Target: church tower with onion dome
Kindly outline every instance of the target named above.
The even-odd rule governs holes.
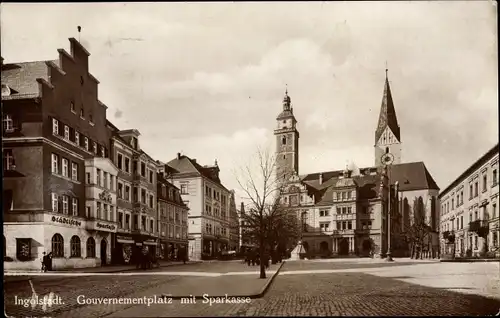
[[[283,111],[276,117],[277,127],[274,131],[274,135],[276,136],[276,151],[277,171],[278,175],[282,175],[286,172],[288,174],[298,174],[299,164],[299,133],[297,129],[297,121],[293,113],[293,107],[291,103],[291,99],[288,93],[287,88],[283,100]]]

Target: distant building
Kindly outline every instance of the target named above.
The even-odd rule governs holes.
[[[238,219],[239,221],[238,212],[236,206],[235,191],[231,189],[229,203],[230,203],[229,208],[229,218],[230,222],[229,227],[229,250],[235,251],[239,250],[239,224]]]
[[[189,239],[189,259],[213,258],[219,256],[223,250],[229,249],[230,227],[230,197],[231,193],[228,189],[224,187],[219,177],[219,168],[216,161],[213,166],[201,166],[196,160],[184,155],[178,153],[177,157],[166,164],[164,172],[169,180],[173,180],[173,184],[181,190],[181,195],[184,202],[188,205],[190,212],[188,219]]]
[[[499,145],[497,144],[475,162],[461,174],[446,188],[439,194],[439,201],[441,218],[440,227],[442,232],[453,231],[455,235],[455,252],[457,256],[462,255],[478,255],[482,251],[484,244],[484,239],[480,237],[469,229],[471,222],[477,221],[489,227],[489,232],[487,246],[489,251],[494,251],[498,252],[500,232],[499,223],[498,200],[498,191]],[[441,243],[444,244],[444,240],[441,236]]]
[[[116,231],[116,205],[114,185],[116,177],[116,168],[109,160],[110,135],[106,127],[106,114],[107,106],[98,100],[98,81],[89,71],[89,53],[75,38],[70,38],[71,54],[62,49],[58,50],[58,60],[2,64],[1,80],[2,86],[2,125],[4,169],[3,178],[4,256],[13,260],[4,263],[5,269],[41,269],[40,259],[43,252],[53,252],[53,269],[97,266],[110,262],[112,244],[110,234]]]
[[[183,201],[180,193],[180,189],[166,179],[163,170],[158,173],[158,216],[160,247],[160,258],[173,260],[178,258],[178,252],[182,250],[188,252],[188,217],[189,209]]]
[[[381,109],[375,135],[375,166],[362,168],[352,165],[340,170],[299,175],[299,134],[290,97],[286,91],[283,101],[283,111],[277,116],[277,127],[274,133],[276,140],[276,154],[279,172],[289,171],[293,173],[281,202],[290,208],[302,224],[302,237],[303,245],[310,257],[337,255],[369,255],[370,251],[383,257],[387,251],[389,197],[392,205],[391,244],[393,255],[408,255],[408,247],[404,243],[402,234],[412,222],[412,217],[417,213],[424,213],[428,224],[433,229],[426,247],[436,255],[439,249],[438,234],[439,217],[436,205],[439,189],[423,162],[402,163],[401,136],[389,83],[386,77]],[[393,188],[396,181],[400,184],[397,198],[392,190],[390,197],[388,189],[390,184]],[[387,168],[387,181],[382,175],[382,165],[388,161],[392,164]]]
[[[245,210],[245,206],[243,202],[241,202],[240,210],[238,211],[239,229],[239,248],[241,252],[245,247],[249,247],[253,244],[252,240],[245,232],[245,226],[246,228],[245,219],[245,214],[246,214]]]

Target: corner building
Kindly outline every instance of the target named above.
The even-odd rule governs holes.
[[[2,64],[2,104],[3,112],[2,125],[4,168],[4,199],[2,203],[4,210],[4,256],[8,261],[4,262],[5,269],[41,269],[40,259],[43,252],[53,252],[53,269],[97,266],[109,262],[111,255],[111,246],[108,233],[114,231],[116,207],[113,198],[113,189],[101,186],[87,187],[86,171],[94,171],[104,164],[109,183],[116,176],[115,169],[107,159],[99,160],[95,157],[109,158],[109,133],[106,127],[106,107],[98,98],[98,81],[89,71],[89,53],[75,38],[70,38],[70,53],[59,48],[57,60]],[[91,208],[96,205],[86,200],[86,191],[91,191],[93,200],[99,201],[100,192],[109,191],[110,197],[105,195],[108,209],[106,214],[96,214]]]
[[[230,242],[231,217],[230,212],[230,197],[231,193],[228,189],[224,187],[219,177],[219,168],[217,162],[212,166],[201,166],[196,160],[184,155],[178,153],[176,158],[168,162],[165,166],[165,174],[167,178],[173,180],[173,184],[180,189],[183,202],[189,207],[188,225],[189,233],[189,249],[188,254],[189,258],[195,260],[216,258],[224,250],[228,250]]]
[[[447,187],[439,195],[440,214],[441,218],[440,227],[442,233],[451,232],[455,233],[454,252],[456,256],[478,256],[483,252],[490,252],[498,258],[500,254],[499,244],[500,234],[498,202],[498,193],[499,145],[497,144],[475,162]],[[488,234],[486,238],[480,237],[475,232],[471,231],[471,225],[474,221],[488,228]],[[441,235],[441,243],[444,250],[445,240]]]
[[[428,170],[423,162],[404,163],[401,156],[402,150],[401,135],[389,82],[386,76],[378,124],[375,130],[375,142],[374,146],[375,166],[360,168],[352,164],[343,169],[305,174],[299,174],[299,133],[290,96],[285,92],[282,111],[277,117],[277,126],[274,132],[276,139],[276,156],[278,164],[278,171],[292,171],[293,175],[288,181],[285,193],[282,198],[282,204],[290,208],[291,213],[295,213],[301,225],[301,240],[309,257],[352,256],[368,256],[372,251],[376,256],[385,257],[388,247],[388,231],[391,231],[391,247],[393,256],[409,256],[409,249],[402,234],[412,223],[415,216],[423,214],[432,231],[425,244],[435,257],[439,252],[439,217],[437,206],[438,187]],[[388,228],[389,200],[391,205],[391,229]],[[392,163],[383,169],[383,160],[388,157]],[[398,181],[400,191],[394,192],[394,185]]]

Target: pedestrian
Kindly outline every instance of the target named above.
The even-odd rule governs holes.
[[[43,256],[41,260],[42,265],[41,270],[42,272],[46,272],[47,270],[47,259],[46,252],[43,252]]]
[[[46,262],[47,271],[52,271],[52,263],[53,253],[51,252],[47,255]]]

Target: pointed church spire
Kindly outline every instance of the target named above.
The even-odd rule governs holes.
[[[397,139],[399,141],[401,141],[400,136],[400,128],[397,120],[396,113],[393,101],[389,82],[388,78],[388,74],[387,63],[385,71],[386,75],[383,96],[379,118],[378,124],[375,135],[375,143],[379,140],[386,127],[390,127],[389,128]]]

